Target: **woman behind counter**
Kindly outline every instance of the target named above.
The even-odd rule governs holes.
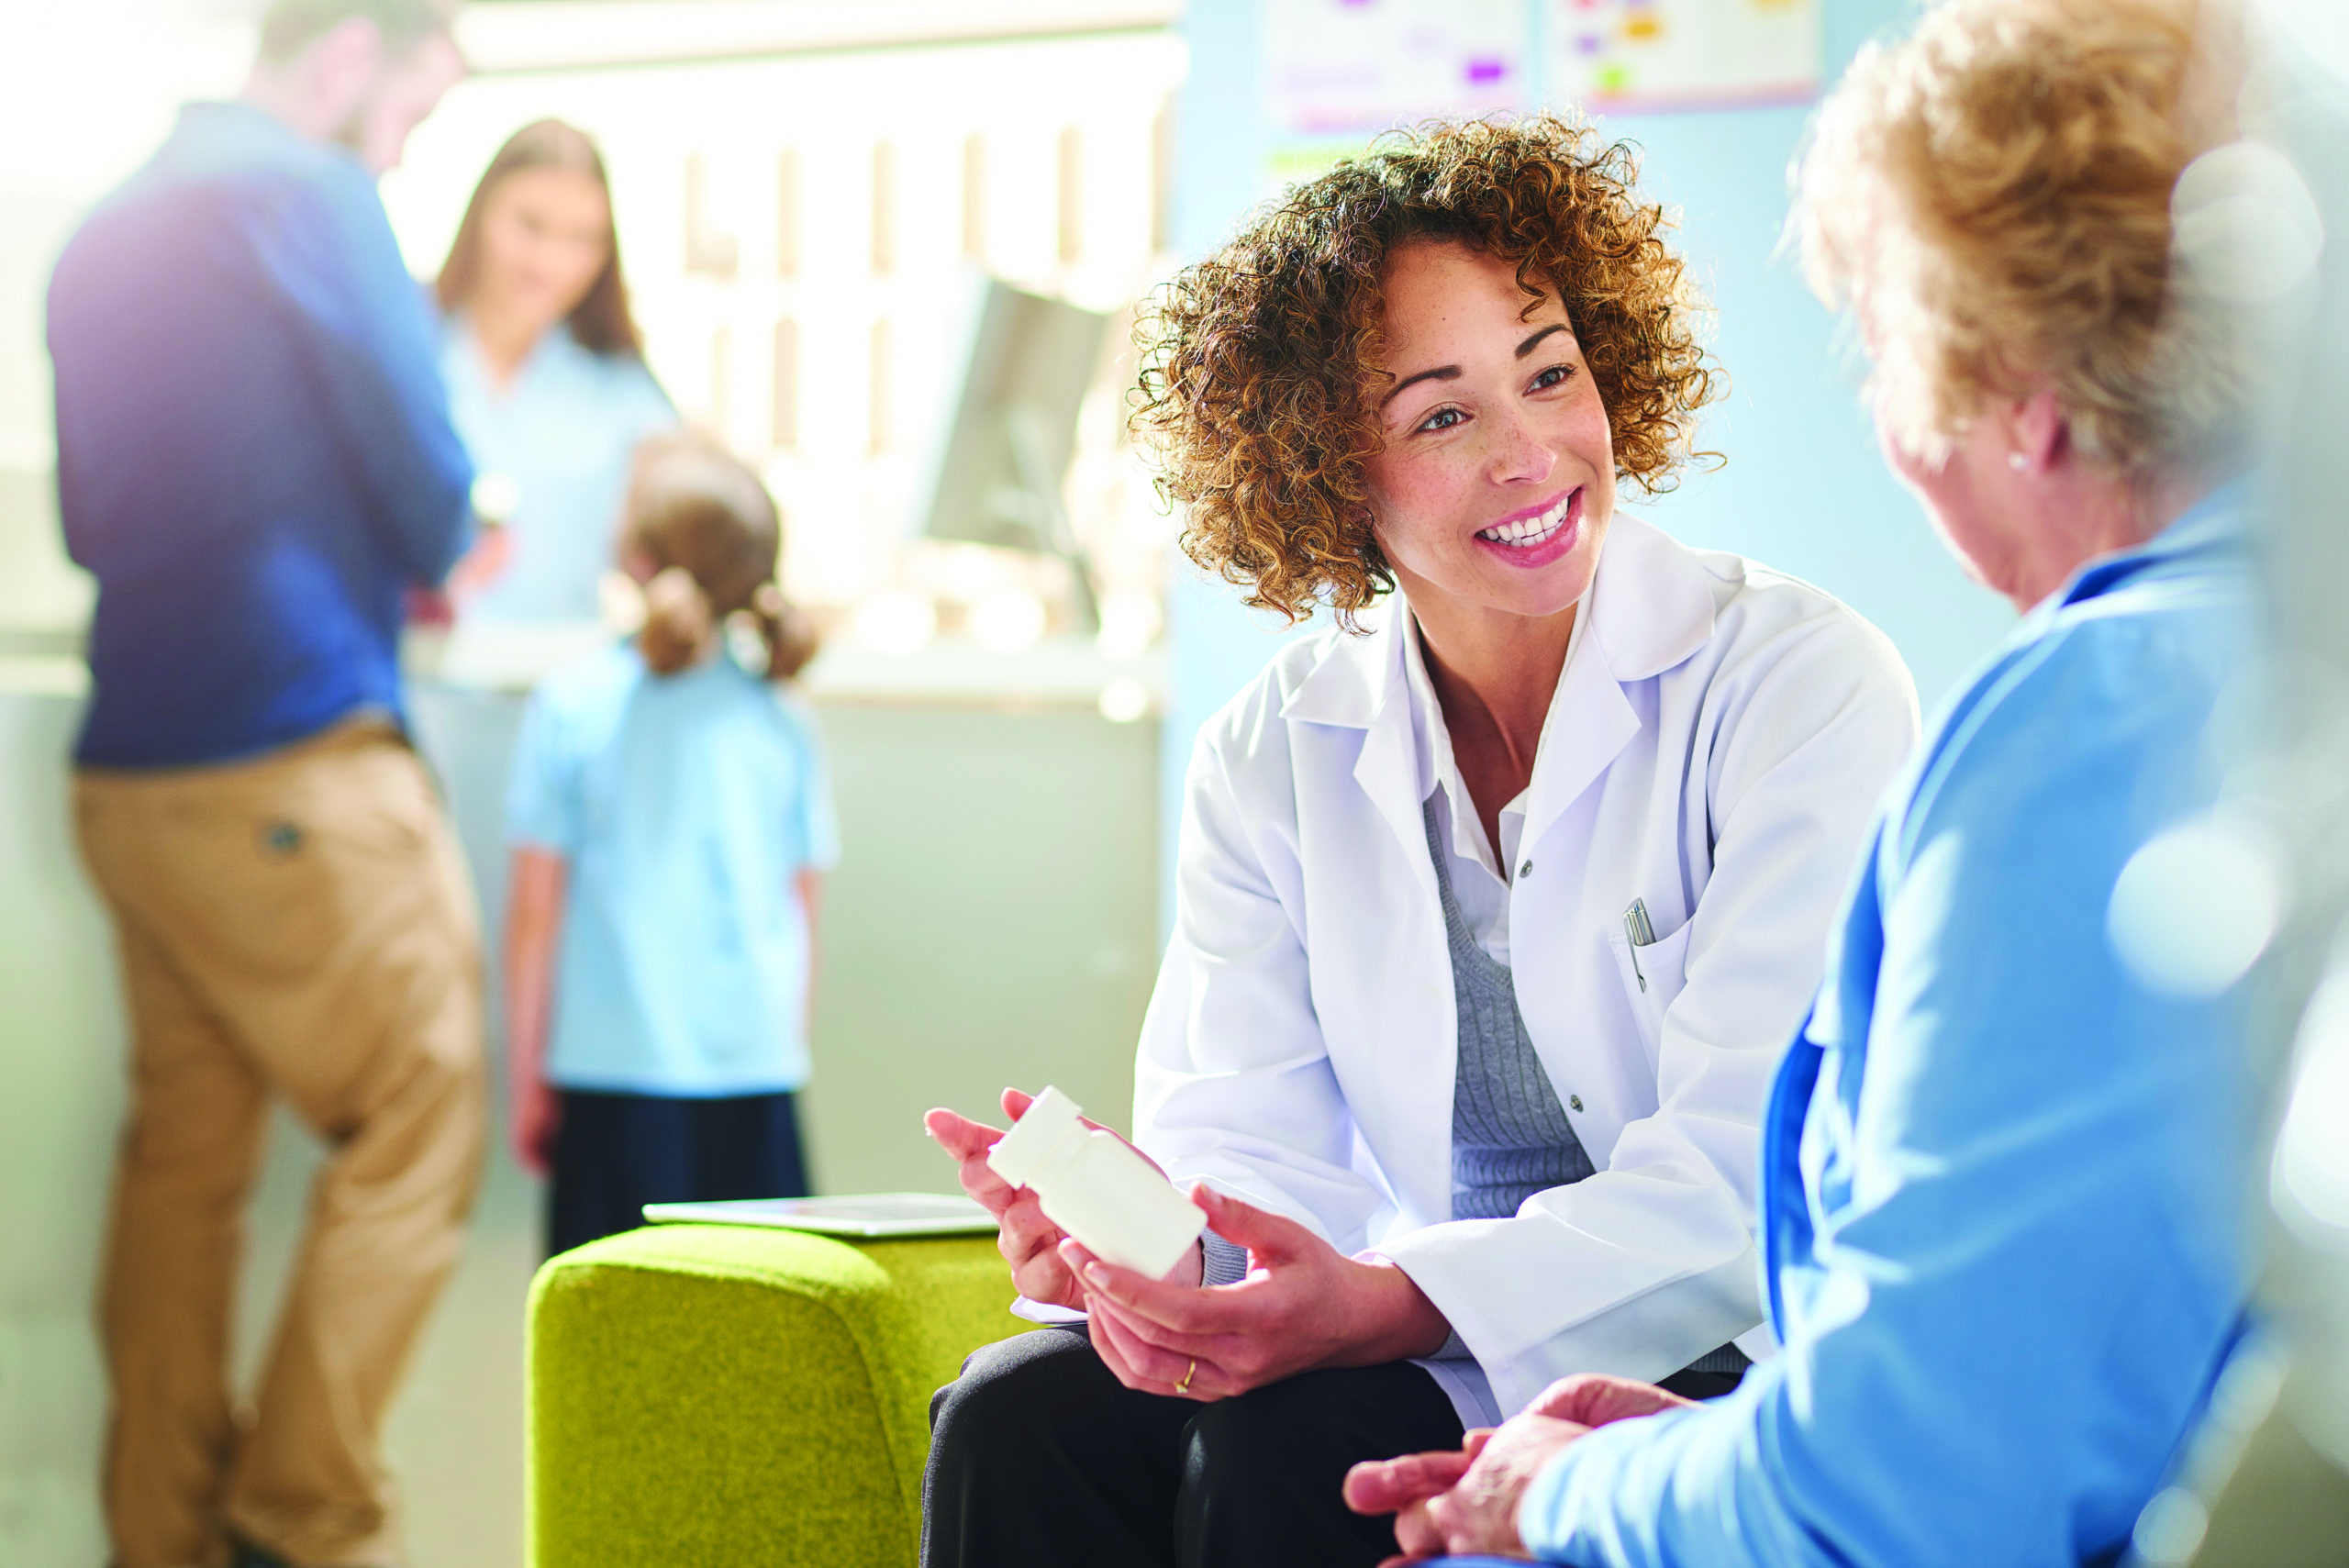
[[[472,197],[435,286],[445,325],[441,360],[455,423],[484,480],[476,500],[503,524],[460,568],[451,585],[462,617],[470,621],[593,621],[632,453],[643,437],[675,425],[675,409],[642,361],[640,335],[630,315],[605,166],[594,142],[577,128],[551,118],[525,126],[499,148]]]

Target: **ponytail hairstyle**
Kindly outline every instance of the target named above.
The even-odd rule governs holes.
[[[783,532],[778,510],[764,485],[751,470],[712,440],[696,436],[665,436],[648,440],[639,447],[622,536],[622,553],[650,571],[639,651],[656,675],[674,675],[705,660],[717,647],[726,626],[739,617],[755,631],[767,651],[766,678],[779,682],[795,677],[813,658],[819,641],[810,617],[785,599],[775,578]]]

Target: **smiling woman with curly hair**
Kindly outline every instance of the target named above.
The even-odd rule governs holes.
[[[1451,241],[1509,266],[1530,317],[1547,298],[1561,299],[1610,427],[1615,473],[1656,494],[1675,485],[1699,409],[1727,388],[1695,335],[1702,306],[1663,236],[1670,225],[1663,208],[1640,198],[1634,150],[1553,116],[1508,126],[1479,122],[1384,138],[1372,152],[1295,190],[1219,254],[1182,272],[1142,315],[1137,334],[1145,356],[1133,426],[1163,456],[1162,488],[1187,515],[1184,547],[1198,564],[1250,589],[1246,603],[1302,619],[1319,600],[1351,617],[1395,585],[1375,535],[1364,467],[1384,445],[1377,405],[1396,378],[1385,366],[1385,273],[1391,256],[1414,243]]]
[[[1615,508],[1619,480],[1663,490],[1690,457],[1697,413],[1720,389],[1662,209],[1639,196],[1633,152],[1561,118],[1424,127],[1297,186],[1171,283],[1144,313],[1136,430],[1156,448],[1194,559],[1295,620],[1327,604],[1340,627],[1288,644],[1197,740],[1177,857],[1176,923],[1140,1045],[1134,1142],[1197,1197],[1210,1229],[1157,1280],[1089,1252],[985,1164],[997,1129],[941,1109],[929,1127],[1001,1222],[1001,1246],[1029,1302],[1088,1320],[982,1350],[935,1404],[924,1548],[928,1564],[1373,1564],[1395,1550],[1388,1522],[1350,1514],[1339,1493],[1346,1465],[1493,1424],[1565,1372],[1619,1372],[1701,1396],[1736,1385],[1759,1319],[1751,1227],[1762,1088],[1817,980],[1827,923],[1876,796],[1912,740],[1908,677],[1882,638],[1824,594],[1730,555],[1693,551]],[[1396,593],[1375,632],[1354,617]]]

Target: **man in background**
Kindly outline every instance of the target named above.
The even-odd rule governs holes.
[[[113,1397],[104,1464],[104,1507],[118,1568],[283,1563],[364,1568],[396,1557],[378,1437],[409,1351],[457,1256],[480,1165],[484,1115],[482,972],[473,898],[430,780],[405,738],[395,651],[405,591],[439,584],[470,536],[469,465],[449,419],[425,305],[403,264],[373,183],[464,68],[431,0],[279,0],[264,15],[258,63],[238,102],[189,105],[153,159],[95,210],[66,247],[50,287],[60,506],[69,551],[99,583],[88,654],[94,690],[76,751],[75,813],[83,857],[117,926],[131,1031],[129,1115],[118,1154],[100,1312]],[[239,1414],[227,1383],[236,1270],[271,1100],[282,1096],[328,1146],[278,1329],[249,1418]]]

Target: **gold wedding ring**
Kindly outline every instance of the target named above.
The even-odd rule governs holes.
[[[1173,1386],[1177,1394],[1186,1394],[1197,1369],[1197,1361],[1193,1357],[1183,1379]]]

